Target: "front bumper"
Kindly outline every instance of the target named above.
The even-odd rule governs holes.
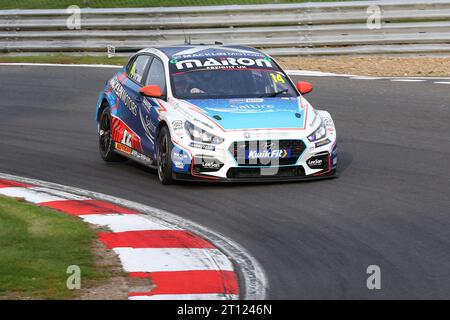
[[[180,181],[191,181],[211,183],[260,183],[266,182],[301,181],[307,181],[324,179],[328,179],[332,178],[337,177],[336,169],[331,170],[320,175],[300,175],[292,176],[278,175],[266,176],[242,177],[224,178],[220,177],[210,178],[211,177],[205,178],[205,177],[188,174],[178,173],[173,173],[173,179]]]
[[[248,163],[247,159],[244,163],[235,161],[238,157],[228,150],[227,152],[208,151],[202,150],[183,149],[175,145],[174,148],[176,156],[173,158],[178,162],[183,159],[183,165],[173,167],[173,178],[179,180],[191,180],[213,182],[261,182],[280,181],[303,180],[311,180],[334,177],[336,175],[337,159],[337,150],[335,141],[317,148],[313,147],[309,144],[302,141],[304,148],[298,152],[294,161],[286,162],[279,162],[275,165],[271,164],[265,166]]]

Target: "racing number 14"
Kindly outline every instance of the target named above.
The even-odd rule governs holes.
[[[281,82],[281,83],[285,83],[285,81],[282,75],[280,74],[275,75],[274,73],[270,73],[270,77],[271,76],[273,81],[276,83]]]
[[[128,131],[126,130],[124,130],[123,135],[121,142],[121,143],[130,147],[132,146],[131,144],[132,134],[128,133]]]

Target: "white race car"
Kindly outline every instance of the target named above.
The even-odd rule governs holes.
[[[144,49],[133,55],[126,66],[107,82],[99,97],[96,115],[98,126],[100,154],[105,161],[120,161],[130,158],[156,169],[162,183],[167,184],[176,179],[185,180],[220,181],[264,181],[313,179],[335,176],[337,163],[336,132],[332,118],[327,111],[314,109],[303,96],[312,90],[312,85],[306,82],[299,82],[295,85],[273,58],[253,48],[240,46],[184,45]]]

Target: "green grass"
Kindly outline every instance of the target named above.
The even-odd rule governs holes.
[[[33,63],[45,63],[68,64],[103,64],[122,65],[126,63],[129,57],[118,57],[107,58],[105,53],[105,56],[78,56],[70,55],[58,54],[56,55],[47,55],[43,56],[39,55],[27,56],[0,56],[0,63],[12,63],[16,62]]]
[[[148,7],[171,6],[195,6],[218,5],[243,4],[285,3],[314,2],[335,2],[339,0],[0,0],[0,9],[34,9],[57,8],[66,8],[71,5],[77,5],[81,7],[103,8],[124,7]]]
[[[80,219],[10,198],[0,197],[0,299],[16,298],[23,299],[62,299],[71,298],[77,296],[77,290],[72,291],[66,288],[66,280],[69,275],[65,273],[69,265],[78,265],[81,269],[81,283],[82,289],[87,281],[106,280],[106,272],[94,266],[95,258],[91,248],[96,232]]]

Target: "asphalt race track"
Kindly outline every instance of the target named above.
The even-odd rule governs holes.
[[[275,299],[346,299],[350,298],[379,299],[450,298],[450,84],[395,82],[387,80],[356,80],[334,77],[301,77],[315,84],[315,91],[306,98],[316,107],[330,111],[338,128],[339,178],[314,182],[229,185],[182,184],[171,186],[162,186],[153,171],[131,162],[123,164],[106,164],[99,158],[94,112],[98,94],[105,82],[116,70],[94,68],[25,66],[0,66],[0,172],[25,176],[73,186],[117,196],[166,210],[199,223],[233,239],[247,249],[262,265],[268,277],[270,287],[268,297]],[[380,265],[382,290],[367,290],[366,285],[367,265]]]

